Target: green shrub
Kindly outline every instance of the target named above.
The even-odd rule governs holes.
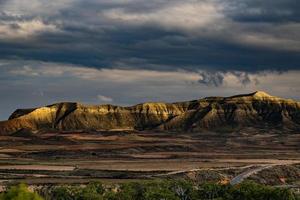
[[[20,185],[10,187],[6,192],[0,194],[0,200],[43,200],[43,198],[38,195],[38,194],[34,192],[30,192],[25,184],[18,184]]]
[[[52,192],[52,195],[51,195],[53,199],[58,200],[72,200],[74,199],[73,195],[74,196],[71,191],[70,187],[63,186],[59,186],[61,187],[54,188]]]
[[[247,181],[235,186],[210,183],[197,185],[185,180],[155,180],[153,181],[143,181],[109,185],[109,187],[104,188],[101,183],[91,183],[86,186],[53,186],[49,188],[44,188],[40,194],[44,194],[43,197],[48,200],[300,200],[289,189],[276,188],[262,185]],[[37,200],[42,199],[35,193],[30,193],[24,185],[22,185],[17,188],[13,187],[5,193],[1,194],[1,200],[25,200],[30,199]],[[25,196],[30,194],[32,196]]]
[[[229,185],[223,185],[212,183],[208,183],[200,185],[194,195],[193,199],[221,199],[225,198],[228,192],[231,188]]]
[[[104,189],[101,183],[94,182],[89,184],[86,187],[82,188],[78,195],[80,197],[77,199],[82,200],[102,200],[103,198]]]
[[[76,186],[60,186],[55,188],[52,192],[52,198],[56,200],[101,200],[103,199],[104,189],[101,183],[99,183],[93,182],[84,187]]]
[[[146,200],[180,200],[179,197],[176,196],[175,193],[168,189],[169,188],[161,187],[158,186],[156,187],[147,188],[147,189],[144,195],[145,199]]]
[[[192,199],[207,200],[296,200],[295,194],[293,194],[290,190],[286,189],[281,189],[262,185],[251,182],[246,181],[239,185],[234,186],[214,184],[214,183],[200,185],[196,191]]]
[[[229,196],[231,197],[226,199],[231,200],[296,200],[295,196],[290,190],[286,189],[275,188],[254,183],[255,182],[244,182],[228,191]]]
[[[119,191],[116,195],[117,198],[121,200],[125,199],[128,200],[143,200],[144,198],[145,190],[145,186],[143,183],[133,182],[129,182],[131,183],[126,183],[122,184],[119,190]]]

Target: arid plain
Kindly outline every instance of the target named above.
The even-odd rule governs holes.
[[[299,173],[300,159],[300,134],[279,134],[275,131],[267,133],[260,133],[253,129],[245,129],[230,133],[224,132],[183,133],[171,132],[137,131],[112,131],[90,132],[68,132],[44,133],[40,135],[28,135],[19,133],[9,136],[1,136],[1,154],[0,175],[2,183],[24,181],[35,184],[62,183],[84,183],[92,180],[113,181],[123,181],[135,179],[148,179],[165,176],[169,177],[182,176],[198,181],[203,181],[207,179],[213,181],[228,181],[249,168],[270,165],[275,167],[291,166],[293,173]],[[280,184],[280,176],[289,176],[289,174],[276,174],[271,174],[274,184]],[[286,177],[287,180],[293,178],[294,182],[300,177],[300,173],[295,177]],[[206,178],[196,177],[203,172]]]

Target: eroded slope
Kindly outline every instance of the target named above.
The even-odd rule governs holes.
[[[77,103],[60,103],[33,109],[17,109],[11,116],[8,121],[0,122],[0,133],[5,134],[12,133],[21,129],[26,129],[34,131],[43,130],[102,130],[122,129],[137,130],[153,129],[181,131],[182,130],[196,130],[235,127],[276,127],[299,130],[300,124],[300,103],[292,100],[287,100],[272,96],[263,92],[256,92],[250,94],[240,95],[229,97],[210,97],[198,100],[178,103],[145,103],[129,107],[125,107],[110,105],[88,106]]]

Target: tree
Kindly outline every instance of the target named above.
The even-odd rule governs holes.
[[[55,188],[52,193],[53,199],[58,200],[72,200],[74,199],[72,194],[71,193],[69,188],[64,186],[60,186],[60,187]]]
[[[103,194],[105,190],[104,189],[101,183],[95,182],[91,182],[93,183],[90,183],[85,187],[81,189],[78,195],[80,197],[77,199],[82,200],[102,200],[103,198]]]
[[[246,181],[241,184],[231,188],[231,189],[227,191],[227,197],[223,199],[230,200],[294,200],[296,199],[295,195],[291,191],[287,189],[275,188],[268,186],[261,185],[254,182],[248,181]]]
[[[97,182],[93,182],[88,184],[88,185],[84,187],[78,186],[63,186],[55,187],[53,191],[52,192],[52,199],[59,200],[101,200],[103,199],[103,195],[105,191],[103,185]]]
[[[0,200],[42,200],[44,199],[37,194],[37,193],[29,191],[27,186],[24,184],[18,184],[20,185],[10,187],[7,191],[1,194],[0,195]]]
[[[151,182],[145,185],[146,186],[145,189],[146,189],[144,194],[145,200],[179,200],[181,199],[177,196],[176,195],[174,191],[172,191],[172,183],[169,181],[162,181],[161,180],[157,181]]]
[[[128,183],[123,183],[120,188],[120,190],[116,196],[121,200],[143,200],[144,198],[145,186],[144,184],[140,182],[141,183],[134,182],[130,182]]]
[[[193,198],[209,200],[220,198],[222,198],[226,196],[226,192],[230,190],[230,186],[223,185],[212,183],[207,183],[200,185],[196,193],[197,193],[196,197]]]
[[[179,180],[175,181],[175,180],[171,182],[171,189],[180,200],[191,200],[194,192],[194,188],[192,183],[188,181],[184,180]]]

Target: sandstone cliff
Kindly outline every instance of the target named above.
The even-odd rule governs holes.
[[[156,129],[164,130],[185,131],[231,127],[273,127],[286,128],[296,130],[300,130],[300,103],[292,100],[288,100],[272,96],[260,91],[254,93],[229,97],[210,97],[193,101],[174,103],[144,103],[129,107],[125,107],[110,105],[88,106],[77,103],[59,103],[43,107],[31,109],[19,109],[14,112],[7,121],[0,122],[0,134],[10,134],[22,129],[26,129],[34,131],[43,130],[102,130],[125,129],[135,130]]]

